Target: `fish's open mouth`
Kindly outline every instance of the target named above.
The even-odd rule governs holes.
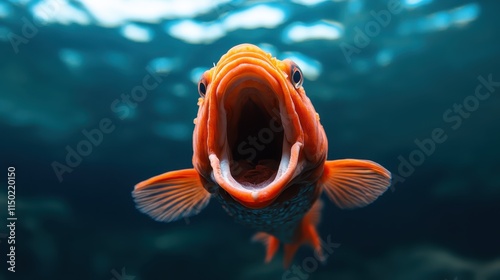
[[[241,88],[235,87],[229,94],[238,97],[226,100],[227,140],[228,147],[230,151],[230,166],[231,174],[236,181],[240,184],[253,187],[257,187],[265,185],[273,181],[276,177],[281,159],[283,147],[284,131],[279,112],[277,99],[271,88],[263,84],[256,81],[248,82]]]
[[[244,66],[237,67],[219,93],[223,96],[219,104],[218,127],[221,131],[217,133],[221,150],[216,154],[209,155],[213,171],[214,180],[231,195],[240,201],[254,202],[274,199],[283,191],[285,187],[300,169],[298,165],[298,155],[302,144],[296,141],[293,136],[295,132],[282,100],[283,96],[281,86],[277,79],[265,71]]]

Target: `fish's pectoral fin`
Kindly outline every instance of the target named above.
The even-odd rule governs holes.
[[[391,183],[391,173],[380,165],[374,162],[366,160],[348,159],[334,160],[325,162],[324,172],[319,182],[320,185],[326,193],[330,200],[334,202],[338,207],[343,209],[348,208],[354,208],[366,206],[371,203],[387,190]]]
[[[136,185],[132,193],[137,208],[142,212],[150,216],[157,221],[168,222],[174,221],[182,218],[192,216],[197,214],[208,205],[211,195],[203,186],[196,170],[192,169],[184,169],[175,171],[167,172],[151,178]]]
[[[252,241],[256,242],[260,242],[264,244],[266,247],[266,253],[265,262],[268,263],[271,261],[277,251],[279,247],[279,239],[267,233],[263,232],[258,232],[252,237]]]
[[[295,241],[291,243],[284,245],[284,267],[287,268],[289,267],[292,261],[294,256],[298,249],[302,244],[309,243],[313,248],[315,252],[317,259],[323,262],[325,258],[322,252],[321,240],[317,231],[316,227],[319,223],[321,218],[322,201],[317,200],[306,214],[301,221],[300,225],[297,230],[298,230]]]

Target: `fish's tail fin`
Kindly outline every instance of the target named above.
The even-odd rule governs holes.
[[[321,217],[321,210],[323,205],[321,200],[317,200],[308,212],[303,218],[299,227],[296,237],[295,242],[289,244],[285,244],[284,253],[284,266],[285,268],[289,267],[291,263],[296,252],[300,246],[304,244],[308,244],[312,246],[315,252],[317,258],[322,262],[325,260],[322,250],[321,244],[321,240],[318,233],[316,228],[320,221]]]
[[[271,261],[277,251],[279,247],[279,239],[267,233],[263,232],[258,232],[253,236],[252,241],[261,242],[266,246],[266,253],[265,262],[268,263]]]
[[[284,266],[285,268],[289,267],[298,248],[305,243],[307,243],[311,245],[315,251],[317,257],[320,261],[324,261],[321,245],[321,241],[317,232],[316,227],[320,220],[320,213],[322,206],[322,202],[318,200],[304,217],[301,222],[297,230],[295,241],[291,243],[284,244]],[[267,233],[260,232],[253,236],[255,237],[251,240],[263,242],[266,247],[266,256],[265,261],[266,263],[270,262],[277,251],[279,247],[279,239]]]

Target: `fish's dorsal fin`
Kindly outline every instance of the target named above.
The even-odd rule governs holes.
[[[318,183],[326,193],[330,200],[336,204],[341,209],[362,207],[371,203],[387,190],[391,183],[391,173],[380,165],[374,162],[366,160],[348,159],[325,161],[324,172]]]
[[[168,222],[191,216],[196,215],[208,205],[211,195],[203,186],[196,170],[192,169],[185,169],[165,173],[151,178],[136,185],[132,193],[137,208],[142,212],[150,216],[157,221]]]

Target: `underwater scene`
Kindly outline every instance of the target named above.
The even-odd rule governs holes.
[[[0,5],[0,258],[0,279],[142,280],[183,279],[251,280],[255,279],[324,280],[500,280],[500,1],[488,0],[294,0],[290,1],[192,0],[1,0]]]

